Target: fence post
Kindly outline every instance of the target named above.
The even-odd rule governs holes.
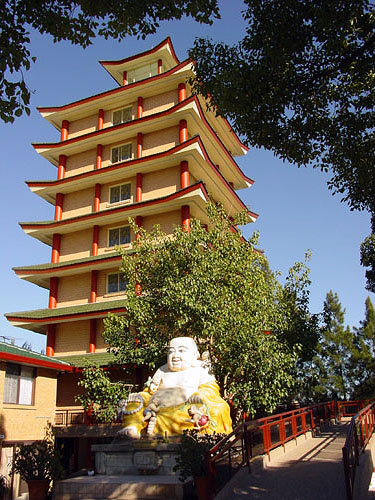
[[[345,477],[347,500],[353,500],[352,491],[352,484],[350,474],[350,468],[348,454],[348,450],[344,446],[342,450],[343,454],[344,472]]]

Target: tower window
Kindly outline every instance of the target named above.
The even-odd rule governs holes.
[[[116,147],[112,148],[111,153],[111,163],[116,163],[127,160],[132,158],[132,144],[130,143],[131,144],[126,144]]]
[[[129,183],[125,184],[114,186],[110,188],[109,198],[109,202],[110,204],[117,203],[130,200],[131,198],[131,185],[132,184]]]
[[[116,293],[125,291],[127,287],[128,283],[128,282],[124,277],[122,273],[117,273],[115,274],[109,274],[107,277],[107,293]]]
[[[111,247],[118,245],[130,244],[130,227],[128,226],[123,226],[125,227],[121,227],[110,229],[108,233],[108,246]]]
[[[128,122],[132,120],[132,106],[117,110],[113,112],[113,117],[112,122],[113,120],[113,125],[117,125],[119,124]]]

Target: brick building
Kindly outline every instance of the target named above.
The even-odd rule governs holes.
[[[129,227],[128,217],[134,217],[137,224],[149,229],[157,222],[166,233],[171,233],[175,226],[181,224],[188,229],[192,216],[207,224],[205,205],[209,195],[221,202],[229,215],[246,208],[236,191],[248,187],[254,182],[243,174],[233,157],[247,153],[247,148],[242,144],[226,120],[207,110],[203,99],[192,94],[187,79],[193,75],[192,63],[188,60],[180,62],[176,56],[171,41],[167,38],[153,49],[118,61],[101,61],[102,66],[116,82],[117,88],[61,106],[38,108],[41,115],[60,132],[60,141],[34,144],[33,148],[57,169],[57,180],[26,182],[33,192],[55,206],[54,220],[20,223],[26,233],[51,246],[51,261],[43,264],[13,268],[19,277],[49,290],[48,308],[6,314],[12,324],[47,336],[47,356],[65,361],[75,368],[72,373],[59,373],[56,407],[59,416],[80,410],[74,400],[77,374],[85,359],[95,360],[105,365],[110,361],[102,335],[104,319],[110,311],[120,314],[124,309],[124,283],[118,271],[120,258],[115,249],[117,245],[129,250],[135,237]],[[250,213],[254,221],[257,214]]]

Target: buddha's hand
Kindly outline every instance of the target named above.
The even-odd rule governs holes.
[[[198,394],[194,394],[188,398],[187,403],[188,404],[205,404],[205,402],[203,398]]]

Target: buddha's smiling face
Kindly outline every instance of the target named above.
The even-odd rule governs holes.
[[[188,337],[179,337],[171,340],[168,351],[168,356],[167,360],[168,368],[172,371],[180,371],[188,369],[194,365],[198,357],[198,352],[194,340]]]

